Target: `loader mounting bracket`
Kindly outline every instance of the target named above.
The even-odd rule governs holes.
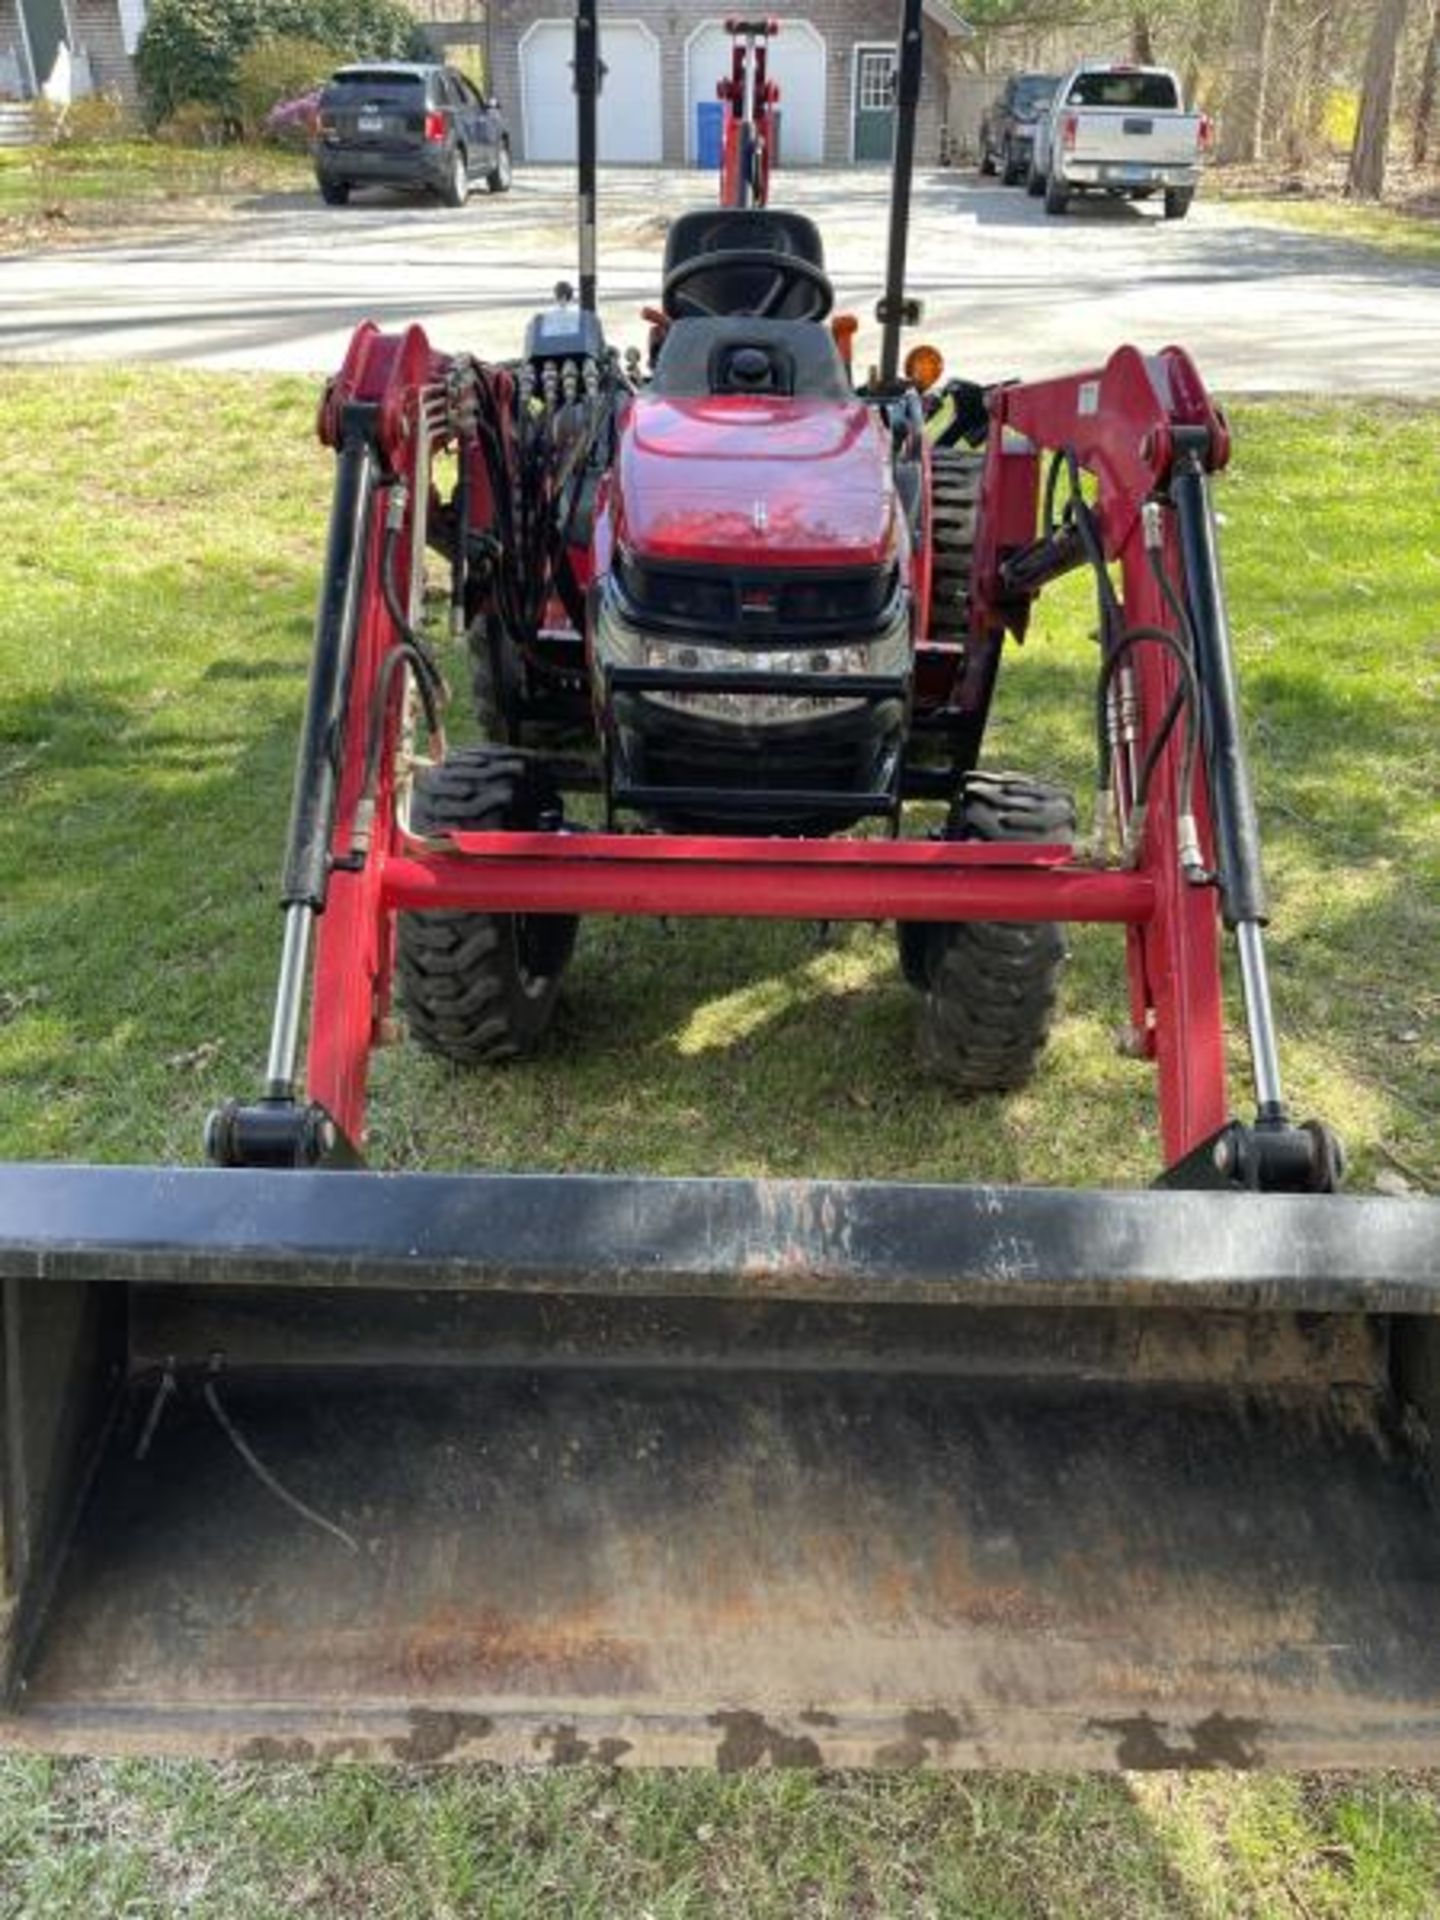
[[[267,1099],[250,1105],[231,1100],[209,1114],[205,1131],[205,1157],[214,1166],[228,1168],[355,1169],[364,1166],[363,1157],[321,1102],[299,1103],[290,1099]]]
[[[1338,1190],[1344,1171],[1344,1151],[1332,1129],[1316,1121],[1296,1127],[1283,1120],[1261,1118],[1254,1126],[1231,1121],[1167,1170],[1154,1185],[1158,1187],[1189,1190],[1236,1190],[1263,1193],[1332,1193]]]

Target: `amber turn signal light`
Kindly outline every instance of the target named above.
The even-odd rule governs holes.
[[[927,391],[939,381],[944,371],[943,357],[938,349],[933,346],[921,344],[912,348],[907,355],[904,364],[905,377],[921,392]]]

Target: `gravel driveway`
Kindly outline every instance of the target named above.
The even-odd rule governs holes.
[[[1094,202],[1051,220],[1037,202],[966,173],[932,172],[916,178],[910,287],[926,301],[925,333],[943,345],[953,369],[981,378],[1042,375],[1101,359],[1118,343],[1186,343],[1219,391],[1311,390],[1440,395],[1440,266],[1393,260],[1367,248],[1260,223],[1239,207],[1200,201],[1185,223],[1165,223],[1152,208]],[[151,359],[213,367],[327,370],[337,364],[350,328],[364,316],[390,326],[418,318],[438,342],[496,357],[516,352],[526,315],[548,300],[556,278],[574,277],[573,178],[566,169],[523,169],[508,197],[477,195],[459,212],[373,190],[340,211],[302,194],[242,201],[224,221],[144,239],[0,259],[0,355],[35,358]],[[608,331],[621,344],[644,339],[636,309],[656,297],[665,223],[676,211],[711,200],[714,181],[700,173],[613,169],[601,176],[601,289]],[[809,210],[822,224],[841,303],[862,315],[861,357],[874,348],[873,312],[883,266],[888,182],[881,172],[825,170],[781,176],[779,200]]]

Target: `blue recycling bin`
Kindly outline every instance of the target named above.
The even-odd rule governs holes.
[[[721,167],[723,148],[723,122],[724,104],[717,100],[696,102],[696,165],[703,169],[718,171]]]

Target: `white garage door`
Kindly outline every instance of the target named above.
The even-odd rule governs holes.
[[[662,157],[659,46],[653,35],[639,23],[607,20],[601,15],[600,56],[606,70],[598,106],[598,156],[605,162],[658,163]],[[574,31],[571,20],[536,22],[521,39],[521,56],[525,159],[574,163],[576,156],[576,107],[572,71]]]
[[[825,45],[819,33],[805,20],[781,19],[779,35],[768,44],[769,75],[780,84],[780,157],[783,164],[818,164],[822,161],[825,102]],[[730,74],[732,39],[719,20],[700,26],[687,45],[686,153],[692,163],[696,157],[696,103],[715,101],[717,83]]]

